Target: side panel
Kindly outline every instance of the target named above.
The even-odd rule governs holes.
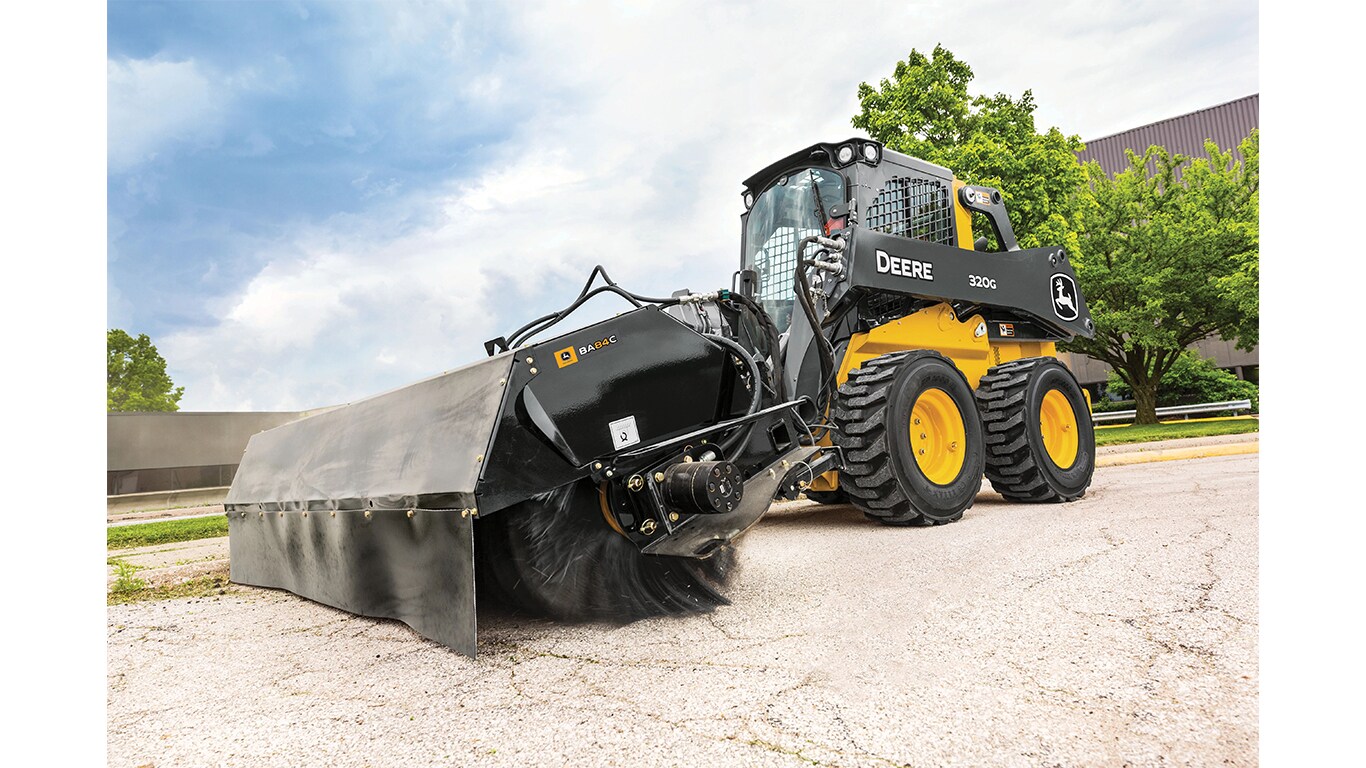
[[[984,332],[977,333],[984,321],[976,314],[960,322],[947,304],[940,304],[873,328],[868,333],[853,334],[837,373],[837,384],[843,384],[851,371],[870,359],[895,352],[911,349],[928,349],[937,351],[950,358],[966,377],[970,386],[976,388],[980,378],[993,363],[990,344]]]

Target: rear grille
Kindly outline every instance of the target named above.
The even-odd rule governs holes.
[[[955,245],[953,227],[953,209],[950,201],[948,185],[938,180],[914,178],[894,178],[887,182],[883,190],[867,210],[864,224],[870,229],[892,235],[922,240],[945,245]]]
[[[892,294],[875,294],[867,297],[861,306],[860,316],[877,323],[910,315],[919,300],[911,297]]]

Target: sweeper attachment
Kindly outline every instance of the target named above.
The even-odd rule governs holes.
[[[1070,501],[1084,495],[1094,468],[1094,439],[1087,400],[1071,373],[1056,359],[1055,342],[1092,333],[1090,317],[1063,248],[1019,248],[998,190],[962,184],[944,169],[861,139],[810,146],[769,166],[745,181],[741,267],[729,289],[652,298],[628,292],[597,267],[573,303],[486,344],[488,358],[385,394],[317,414],[252,437],[228,496],[232,580],[282,589],[358,614],[399,619],[427,637],[474,656],[476,592],[554,619],[626,619],[709,610],[726,603],[722,589],[732,557],[731,541],[756,523],[775,499],[805,496],[821,503],[851,503],[873,520],[893,526],[952,523],[973,503],[984,474],[1003,497],[1022,502]],[[586,301],[609,292],[629,305],[627,312],[579,330],[548,335]],[[973,216],[984,236],[973,239]]]

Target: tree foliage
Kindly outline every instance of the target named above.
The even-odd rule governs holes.
[[[1078,136],[1066,136],[1055,127],[1041,133],[1036,130],[1034,115],[1036,106],[1032,92],[1027,90],[1018,98],[999,93],[993,96],[971,95],[968,88],[974,74],[969,66],[940,45],[928,57],[913,49],[906,60],[898,62],[890,79],[882,79],[876,89],[864,82],[857,88],[861,111],[852,124],[891,148],[949,168],[964,182],[998,188],[1006,202],[1012,225],[1023,248],[1060,244],[1073,250],[1076,244],[1070,207],[1075,203],[1074,191],[1086,178],[1075,154],[1084,147]],[[977,235],[992,235],[978,227]]]
[[[166,362],[145,333],[134,338],[121,329],[109,329],[107,339],[107,410],[111,412],[120,411],[146,412],[151,411],[177,411],[184,387],[176,387],[166,371]]]
[[[1259,388],[1255,383],[1240,379],[1232,373],[1216,367],[1213,361],[1202,356],[1196,351],[1188,349],[1178,356],[1159,384],[1155,405],[1161,407],[1247,399],[1251,401],[1253,413],[1259,410]],[[1134,396],[1132,390],[1115,371],[1111,371],[1106,386],[1107,391],[1124,399],[1130,399]]]
[[[1020,97],[971,95],[972,68],[940,45],[928,56],[915,50],[875,87],[863,82],[857,90],[861,109],[852,124],[891,148],[947,167],[965,182],[999,188],[1022,247],[1061,245],[1069,250],[1096,327],[1096,337],[1064,346],[1110,364],[1135,395],[1139,423],[1154,423],[1158,386],[1188,345],[1216,333],[1247,349],[1256,343],[1258,322],[1258,164],[1256,131],[1240,145],[1241,163],[1211,143],[1206,147],[1209,157],[1193,160],[1153,146],[1140,157],[1130,153],[1131,168],[1111,179],[1095,163],[1080,165],[1075,154],[1085,148],[1080,139],[1055,129],[1036,130],[1033,92],[1026,90]]]
[[[1208,141],[1206,157],[1193,160],[1153,146],[1140,156],[1129,151],[1130,167],[1111,179],[1095,162],[1087,164],[1088,183],[1077,190],[1079,245],[1072,260],[1095,325],[1095,338],[1070,341],[1065,348],[1108,362],[1135,397],[1138,423],[1155,423],[1158,386],[1190,345],[1215,333],[1249,350],[1258,340],[1258,215],[1258,135],[1255,130],[1239,145],[1242,161]]]

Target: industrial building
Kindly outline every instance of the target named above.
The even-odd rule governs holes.
[[[1239,99],[1131,129],[1112,135],[1087,141],[1085,149],[1077,154],[1081,162],[1095,161],[1111,176],[1129,168],[1126,149],[1141,155],[1151,146],[1161,146],[1173,153],[1196,157],[1205,157],[1205,139],[1213,140],[1222,150],[1233,149],[1236,160],[1242,161],[1236,146],[1259,125],[1259,93]],[[1254,382],[1258,381],[1259,348],[1255,347],[1250,351],[1237,350],[1233,343],[1218,337],[1210,337],[1196,344],[1195,348],[1204,357],[1213,359],[1217,367],[1231,371],[1241,378]],[[1097,396],[1110,370],[1109,365],[1084,355],[1070,354],[1064,357],[1081,384]]]

